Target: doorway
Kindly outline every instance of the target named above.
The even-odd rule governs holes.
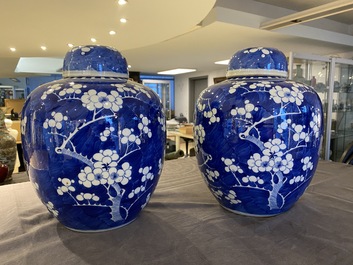
[[[189,78],[189,114],[188,121],[190,122],[194,122],[194,118],[195,106],[198,98],[201,92],[208,87],[208,79],[209,78],[206,76],[201,77]]]

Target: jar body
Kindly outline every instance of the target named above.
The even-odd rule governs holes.
[[[151,89],[126,79],[82,78],[67,78],[42,85],[37,88],[29,95],[22,112],[22,140],[24,151],[24,157],[29,177],[33,183],[41,200],[63,225],[71,229],[81,231],[101,231],[126,225],[135,219],[140,211],[148,202],[158,182],[164,160],[165,136],[165,119],[162,106],[158,97]]]
[[[243,78],[239,77],[230,79],[205,89],[201,94],[196,105],[194,134],[197,160],[204,179],[210,190],[222,206],[229,210],[240,214],[256,216],[272,216],[286,211],[291,208],[303,193],[313,177],[319,158],[319,154],[323,130],[323,115],[321,102],[314,89],[304,84],[287,81],[283,78],[275,77],[254,77]]]

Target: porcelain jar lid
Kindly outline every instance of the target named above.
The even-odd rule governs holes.
[[[227,71],[226,76],[227,78],[245,76],[268,76],[287,77],[287,61],[285,56],[282,52],[274,48],[254,47],[241,50],[235,53],[229,62]]]
[[[86,45],[72,48],[66,55],[64,59],[63,68],[63,78],[72,77],[102,77],[125,78],[129,78],[128,70],[128,66],[126,60],[119,51],[111,47],[96,45]]]

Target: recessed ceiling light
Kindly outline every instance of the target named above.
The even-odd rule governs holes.
[[[116,33],[116,32],[112,30],[108,33],[111,35],[115,35]]]
[[[229,61],[229,59],[226,60],[216,61],[215,64],[226,65],[228,65]]]
[[[48,49],[46,48],[48,47],[44,46],[39,47],[44,51]]]
[[[16,48],[12,47],[10,47],[10,50],[13,52],[17,51],[16,50]]]
[[[133,66],[129,65],[128,64],[128,68],[131,68]]]
[[[126,0],[118,0],[118,4],[120,5],[124,5],[127,4],[128,1]]]
[[[120,21],[122,23],[126,23],[127,21],[127,19],[125,18],[121,18]]]
[[[190,69],[180,68],[176,68],[178,69],[174,69],[165,71],[158,72],[158,74],[170,75],[174,75],[186,73],[193,72],[197,70],[195,69]]]
[[[67,46],[71,48],[74,46],[72,43],[68,43]]]
[[[91,38],[91,42],[95,43],[97,40],[95,38]]]

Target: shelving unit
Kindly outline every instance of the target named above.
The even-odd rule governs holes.
[[[324,110],[324,122],[325,130],[321,152],[321,158],[327,160],[339,161],[340,158],[345,149],[353,139],[353,60],[338,58],[333,58],[297,53],[290,53],[289,58],[289,79],[308,84],[315,88],[322,102]]]
[[[0,85],[0,107],[6,106],[5,105],[5,99],[7,98],[11,98],[11,100],[14,96],[14,87],[12,86],[8,86]]]
[[[26,98],[26,96],[25,89],[23,88],[14,88],[14,94],[13,99],[22,99]]]
[[[4,85],[0,85],[0,99],[2,99],[2,100],[6,98],[13,99],[20,99],[25,98],[25,91],[23,88],[19,88],[12,86]]]

